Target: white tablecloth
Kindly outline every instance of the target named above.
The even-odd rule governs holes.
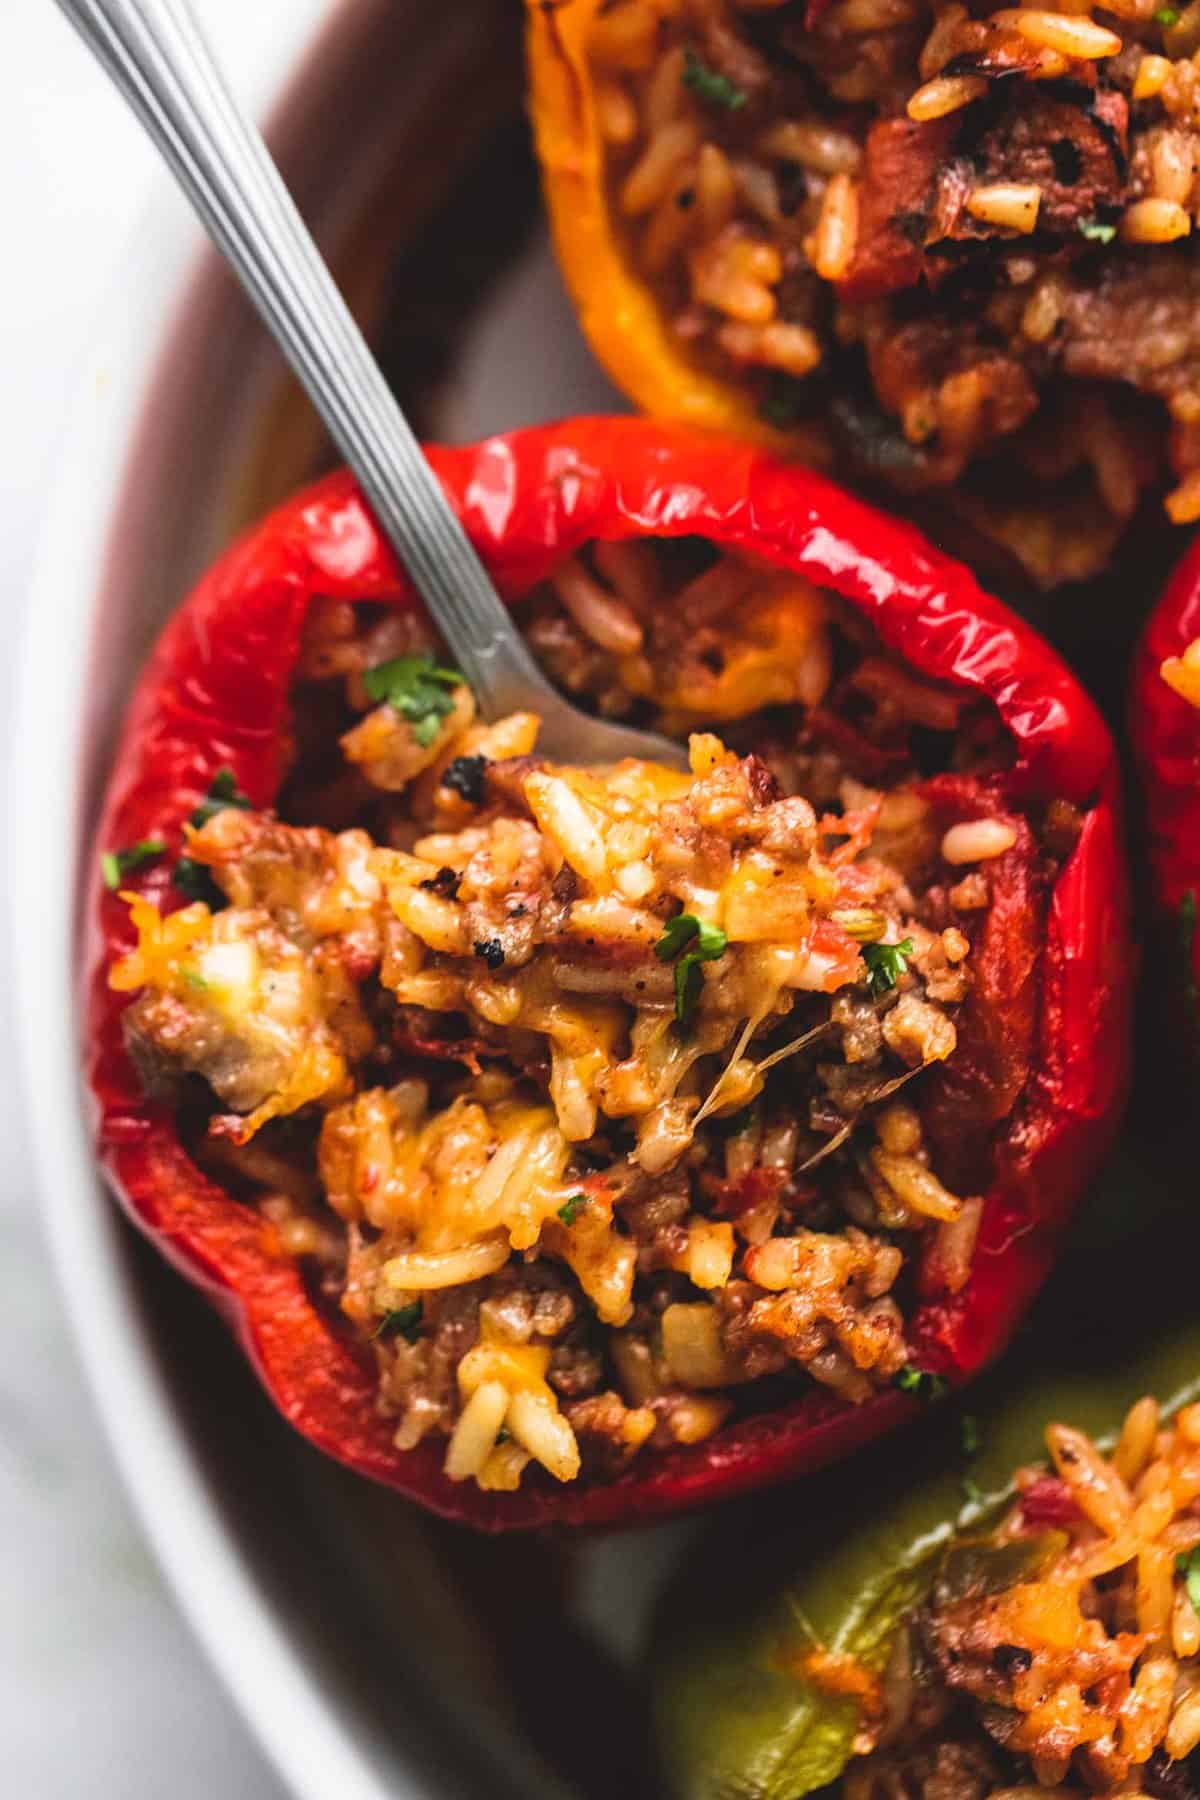
[[[10,1072],[13,1046],[0,1021],[0,1342],[0,1791],[38,1800],[281,1800],[281,1791],[204,1662],[146,1553],[108,1455],[68,1333],[42,1241]],[[151,149],[49,0],[2,0],[5,100],[0,110],[0,181],[5,217],[0,279],[0,585],[8,633],[19,629],[30,554],[58,432],[69,427],[72,392],[89,318],[159,174]],[[260,109],[327,0],[194,0],[241,91]],[[12,656],[0,657],[0,722],[11,718]]]

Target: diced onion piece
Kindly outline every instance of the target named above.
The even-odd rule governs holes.
[[[662,1388],[655,1371],[653,1354],[644,1339],[632,1333],[618,1330],[612,1334],[609,1347],[624,1398],[633,1406],[641,1407],[659,1396]]]
[[[744,1260],[747,1277],[757,1285],[771,1291],[784,1292],[798,1281],[802,1262],[802,1246],[795,1238],[774,1237],[749,1250]]]
[[[442,1252],[406,1252],[389,1259],[384,1265],[382,1273],[386,1282],[392,1287],[405,1290],[427,1291],[470,1283],[498,1271],[508,1259],[509,1249],[503,1238],[495,1237],[459,1249]]]
[[[1191,217],[1186,208],[1176,200],[1151,196],[1134,202],[1126,208],[1121,220],[1121,236],[1125,242],[1154,244],[1171,242],[1190,234],[1192,227]]]
[[[507,1422],[513,1437],[557,1480],[565,1482],[576,1478],[580,1468],[580,1454],[574,1433],[550,1396],[524,1390],[514,1394],[509,1402]]]
[[[722,1287],[730,1280],[734,1251],[733,1226],[727,1222],[714,1222],[696,1216],[688,1220],[688,1244],[680,1260],[683,1270],[697,1287],[711,1289]]]
[[[696,1389],[723,1388],[737,1378],[721,1343],[717,1310],[712,1305],[702,1302],[693,1304],[677,1303],[667,1307],[661,1317],[663,1354],[675,1379],[686,1387]],[[638,1398],[653,1398],[651,1392]]]
[[[510,1403],[509,1394],[499,1381],[489,1381],[480,1385],[468,1400],[456,1424],[448,1445],[444,1465],[445,1472],[452,1481],[463,1481],[479,1474],[496,1446],[496,1440]]]
[[[197,960],[201,976],[210,989],[214,989],[225,1005],[239,1012],[248,1008],[254,1000],[259,971],[259,958],[254,945],[248,941],[212,942],[198,954]]]
[[[658,882],[651,864],[640,858],[625,865],[618,870],[615,878],[616,884],[622,894],[631,901],[640,901],[652,893]]]
[[[669,1416],[668,1428],[674,1441],[686,1445],[701,1442],[711,1436],[724,1424],[732,1409],[732,1400],[714,1395],[694,1393],[674,1405]]]

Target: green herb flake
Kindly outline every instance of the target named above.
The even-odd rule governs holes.
[[[199,991],[207,991],[210,984],[197,970],[188,966],[182,966],[181,973],[186,983],[191,987]]]
[[[1179,23],[1181,14],[1176,8],[1169,6],[1163,6],[1154,12],[1152,16],[1154,22],[1165,29],[1170,29]]]
[[[557,1210],[557,1217],[566,1226],[573,1226],[581,1210],[588,1206],[588,1197],[584,1192],[579,1192],[570,1196],[564,1204]]]
[[[233,769],[223,766],[214,774],[204,797],[189,816],[189,825],[200,830],[216,815],[228,809],[250,810],[252,804],[248,796],[239,789]],[[206,904],[213,911],[221,910],[227,904],[207,865],[191,857],[184,856],[177,861],[172,872],[172,882],[188,899]]]
[[[226,903],[207,866],[190,857],[179,858],[172,872],[172,879],[175,885],[189,900],[202,902],[215,911],[221,909]]]
[[[688,1024],[698,1002],[702,987],[701,963],[716,960],[724,954],[729,942],[724,931],[690,914],[682,913],[669,921],[662,936],[655,945],[655,952],[660,961],[674,961],[675,1019],[682,1027]]]
[[[103,853],[100,860],[102,874],[106,887],[113,891],[118,889],[124,877],[160,857],[166,850],[166,843],[160,839],[143,839],[127,847]]]
[[[1081,235],[1090,241],[1106,245],[1112,242],[1116,236],[1117,229],[1114,224],[1092,219],[1086,219],[1078,221],[1078,229]]]
[[[236,778],[231,768],[224,766],[214,775],[204,798],[190,815],[190,824],[199,830],[220,812],[228,809],[249,810],[251,806],[249,798],[238,788]]]
[[[910,1393],[929,1402],[942,1397],[948,1391],[948,1384],[944,1376],[909,1365],[900,1370],[893,1379],[893,1386],[903,1392]]]
[[[394,1335],[402,1336],[410,1343],[414,1343],[419,1335],[423,1313],[423,1304],[420,1299],[405,1306],[388,1311],[381,1319],[371,1337]]]
[[[981,1444],[978,1420],[975,1415],[967,1413],[962,1416],[960,1424],[962,1454],[969,1459],[978,1454]]]
[[[453,690],[465,683],[461,672],[437,665],[429,654],[415,654],[396,657],[367,671],[363,677],[364,686],[372,699],[389,705],[410,724],[414,739],[423,749],[432,744],[443,721],[454,709]]]
[[[682,76],[683,85],[706,103],[723,107],[730,111],[738,111],[747,104],[747,95],[725,76],[709,67],[690,47],[685,52],[685,65]]]
[[[986,1497],[982,1489],[972,1476],[967,1475],[962,1478],[961,1485],[966,1502],[972,1505],[978,1506],[983,1504]]]
[[[894,988],[900,976],[906,972],[908,958],[915,952],[912,938],[906,938],[895,944],[871,943],[862,945],[861,954],[868,971],[868,988],[872,997],[877,997]]]

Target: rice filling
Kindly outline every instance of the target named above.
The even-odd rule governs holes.
[[[847,1800],[903,1795],[915,1800],[985,1800],[992,1795],[1143,1793],[1184,1800],[1196,1792],[1200,1752],[1200,1522],[1194,1506],[1200,1487],[1200,1407],[1188,1406],[1168,1423],[1150,1396],[1132,1406],[1115,1446],[1107,1453],[1070,1424],[1053,1423],[1045,1434],[1053,1468],[1028,1467],[1016,1473],[1016,1498],[993,1531],[957,1542],[943,1560],[928,1601],[904,1624],[881,1678],[861,1669],[864,1710],[859,1750],[844,1776]],[[819,1652],[808,1662],[811,1676],[847,1691],[847,1673]]]
[[[984,535],[1003,542],[1045,586],[1100,568],[1145,491],[1174,474],[1166,506],[1176,523],[1200,518],[1200,342],[1197,338],[1197,271],[1190,240],[1197,207],[1200,13],[1122,0],[1093,17],[1077,7],[983,9],[948,0],[623,0],[595,11],[585,42],[613,219],[631,265],[654,291],[676,344],[699,365],[749,387],[768,423],[831,422],[847,468],[909,494],[955,486],[955,505]],[[1045,508],[1044,483],[1057,486],[1059,505]]]
[[[192,1155],[260,1214],[373,1361],[400,1448],[441,1437],[449,1476],[511,1490],[533,1464],[559,1481],[614,1474],[632,1458],[711,1436],[733,1415],[815,1382],[856,1404],[902,1376],[911,1360],[904,1327],[916,1290],[957,1293],[968,1283],[994,1138],[1019,1104],[1031,1053],[1037,982],[996,1063],[987,943],[996,884],[1022,881],[1034,957],[1045,877],[1078,820],[1030,821],[1003,806],[1004,737],[991,710],[919,678],[884,653],[858,619],[803,582],[695,543],[590,546],[524,604],[528,638],[559,682],[586,702],[687,736],[688,771],[633,761],[596,771],[543,759],[531,713],[484,723],[418,614],[319,603],[312,609],[294,695],[292,765],[277,814],[253,811],[229,782],[195,816],[175,879],[197,897],[174,913],[130,895],[138,942],[111,975],[129,993],[125,1036],[148,1088],[173,1104]]]

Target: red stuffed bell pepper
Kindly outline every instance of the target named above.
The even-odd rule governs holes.
[[[1183,993],[1190,1021],[1196,1020],[1200,949],[1197,943],[1197,902],[1200,897],[1200,692],[1200,543],[1198,539],[1179,564],[1141,639],[1135,661],[1132,694],[1132,732],[1143,781],[1155,902],[1176,919],[1187,975]]]
[[[643,420],[597,418],[430,453],[474,543],[547,668],[584,702],[689,737],[691,773],[632,763],[602,775],[540,760],[532,715],[482,724],[349,478],[336,474],[280,508],[217,563],[168,626],[134,694],[103,815],[103,953],[91,995],[92,1073],[104,1166],[135,1221],[226,1313],[280,1411],[320,1449],[440,1511],[486,1529],[649,1519],[812,1469],[903,1420],[938,1378],[963,1382],[1001,1349],[1048,1269],[1075,1203],[1110,1139],[1123,1092],[1131,968],[1113,747],[1096,709],[1049,647],[918,536],[799,467]]]

